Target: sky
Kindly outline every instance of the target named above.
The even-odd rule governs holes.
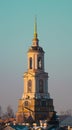
[[[28,49],[32,44],[33,35],[34,31],[34,21],[35,15],[37,18],[37,30],[39,42],[39,45],[44,48],[45,54],[45,71],[48,72],[49,76],[49,83],[48,85],[49,91],[51,98],[53,98],[55,110],[59,113],[66,110],[72,109],[72,0],[0,0],[0,104],[2,107],[3,111],[6,111],[6,108],[9,104],[13,109],[15,113],[17,110],[18,104],[18,100],[22,97],[23,91],[23,75],[27,70],[27,53]]]

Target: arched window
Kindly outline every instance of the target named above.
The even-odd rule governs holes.
[[[39,81],[39,93],[43,93],[44,91],[44,87],[43,89],[44,84],[43,86],[43,80],[41,78]]]
[[[28,106],[29,102],[28,104],[28,101],[25,101],[24,104],[26,106]]]
[[[42,69],[42,61],[41,57],[38,57],[38,69]]]
[[[29,68],[32,69],[32,57],[30,57],[29,62]]]
[[[28,82],[28,90],[27,88],[28,93],[31,93],[32,91],[32,81],[30,79]]]

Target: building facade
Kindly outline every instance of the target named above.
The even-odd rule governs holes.
[[[45,72],[44,61],[44,53],[45,53],[42,47],[39,46],[39,42],[37,34],[37,24],[35,19],[34,28],[34,38],[33,38],[31,47],[29,48],[27,53],[28,61],[28,65],[27,72],[25,72],[23,76],[24,82],[24,89],[22,97],[19,101],[18,106],[18,110],[16,114],[16,118],[17,122],[24,122],[26,119],[26,122],[29,118],[30,120],[33,119],[33,121],[46,120],[50,119],[51,118],[54,111],[53,101],[54,100],[50,98],[50,95],[48,91],[48,74],[49,73]]]

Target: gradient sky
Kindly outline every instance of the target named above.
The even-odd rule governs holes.
[[[37,29],[39,41],[39,45],[42,46],[45,51],[45,71],[49,73],[49,91],[51,96],[54,100],[55,111],[59,112],[63,110],[72,109],[72,0],[0,0],[0,104],[4,112],[5,110],[8,105],[11,105],[15,112],[16,112],[18,104],[18,99],[20,99],[22,95],[23,91],[23,77],[22,77],[24,72],[27,71],[27,51],[29,46],[31,46],[33,37],[34,25],[34,20],[35,14],[37,17]]]

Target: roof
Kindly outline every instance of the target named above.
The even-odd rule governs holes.
[[[11,125],[11,127],[15,130],[28,130],[28,126],[18,125]]]
[[[28,126],[18,125],[12,125],[5,127],[4,130],[28,130]]]
[[[29,52],[35,52],[44,53],[44,51],[42,47],[38,46],[31,46],[28,51]]]
[[[12,128],[13,127],[8,126],[2,129],[5,130],[16,130]]]
[[[61,120],[60,126],[72,126],[72,116],[70,116],[66,118],[62,121]]]

